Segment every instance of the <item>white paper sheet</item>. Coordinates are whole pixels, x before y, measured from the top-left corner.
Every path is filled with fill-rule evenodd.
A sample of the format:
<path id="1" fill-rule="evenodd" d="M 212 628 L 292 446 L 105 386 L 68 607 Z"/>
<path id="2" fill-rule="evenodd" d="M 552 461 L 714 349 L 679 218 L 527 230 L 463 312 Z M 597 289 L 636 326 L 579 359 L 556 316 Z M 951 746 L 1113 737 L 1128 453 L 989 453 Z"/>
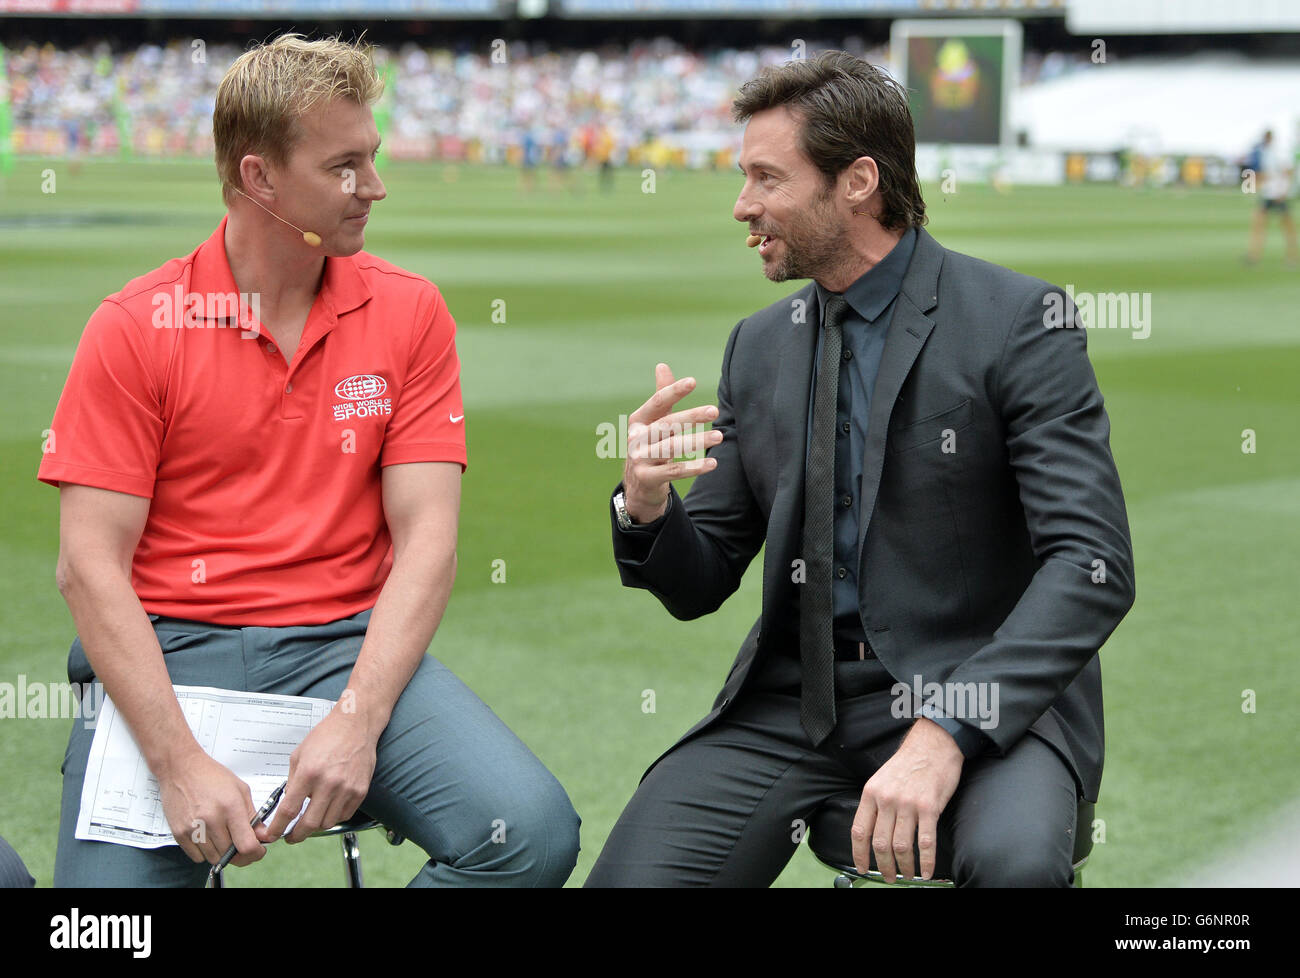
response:
<path id="1" fill-rule="evenodd" d="M 318 722 L 327 714 L 335 702 L 327 699 L 244 692 L 207 687 L 173 686 L 191 731 L 204 751 L 249 784 L 254 805 L 259 808 L 288 775 L 290 755 Z M 150 771 L 129 728 L 109 698 L 105 697 L 96 725 L 85 778 L 75 838 L 111 842 L 141 848 L 155 848 L 176 844 L 163 812 L 157 780 Z"/>

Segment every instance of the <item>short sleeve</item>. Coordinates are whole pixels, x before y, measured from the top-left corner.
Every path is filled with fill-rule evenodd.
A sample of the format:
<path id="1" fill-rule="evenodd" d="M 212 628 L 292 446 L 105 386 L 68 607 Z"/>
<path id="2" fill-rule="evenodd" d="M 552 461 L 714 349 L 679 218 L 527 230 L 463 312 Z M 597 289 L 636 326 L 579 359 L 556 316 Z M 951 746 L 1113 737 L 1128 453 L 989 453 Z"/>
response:
<path id="1" fill-rule="evenodd" d="M 37 478 L 49 484 L 74 483 L 152 498 L 164 430 L 162 399 L 146 343 L 133 319 L 118 303 L 106 299 L 91 317 L 80 340 L 45 443 Z"/>
<path id="2" fill-rule="evenodd" d="M 456 462 L 465 470 L 467 462 L 464 418 L 457 351 L 455 347 L 455 323 L 440 293 L 432 287 L 430 301 L 421 304 L 421 312 L 413 334 L 409 370 L 396 402 L 393 415 L 387 426 L 381 460 L 383 466 L 415 462 Z"/>

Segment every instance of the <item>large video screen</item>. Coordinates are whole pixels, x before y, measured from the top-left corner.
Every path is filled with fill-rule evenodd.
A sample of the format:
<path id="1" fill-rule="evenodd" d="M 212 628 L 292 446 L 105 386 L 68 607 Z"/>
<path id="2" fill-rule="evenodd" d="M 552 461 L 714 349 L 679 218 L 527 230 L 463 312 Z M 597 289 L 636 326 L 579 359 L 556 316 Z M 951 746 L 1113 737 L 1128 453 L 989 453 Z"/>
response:
<path id="1" fill-rule="evenodd" d="M 892 43 L 895 72 L 907 87 L 918 143 L 997 145 L 1009 142 L 1007 102 L 1020 63 L 1020 25 L 1014 22 L 964 21 L 895 22 Z"/>

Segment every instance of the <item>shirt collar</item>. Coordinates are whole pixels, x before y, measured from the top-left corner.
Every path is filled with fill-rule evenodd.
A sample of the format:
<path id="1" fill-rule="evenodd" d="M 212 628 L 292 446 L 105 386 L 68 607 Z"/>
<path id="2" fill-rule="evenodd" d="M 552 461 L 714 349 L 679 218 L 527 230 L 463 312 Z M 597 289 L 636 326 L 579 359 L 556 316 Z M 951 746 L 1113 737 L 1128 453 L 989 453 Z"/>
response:
<path id="1" fill-rule="evenodd" d="M 372 295 L 353 258 L 349 257 L 326 257 L 320 293 L 324 308 L 336 316 L 361 307 Z M 228 221 L 228 213 L 210 237 L 195 252 L 189 289 L 194 293 L 235 295 L 238 291 L 229 264 L 224 245 L 225 233 Z M 207 318 L 215 318 L 219 304 L 203 303 L 201 308 L 207 310 Z"/>
<path id="2" fill-rule="evenodd" d="M 851 284 L 843 293 L 850 306 L 867 322 L 875 321 L 898 294 L 913 253 L 916 241 L 916 230 L 910 227 L 885 257 Z M 815 282 L 821 309 L 825 309 L 828 298 L 832 293 Z"/>

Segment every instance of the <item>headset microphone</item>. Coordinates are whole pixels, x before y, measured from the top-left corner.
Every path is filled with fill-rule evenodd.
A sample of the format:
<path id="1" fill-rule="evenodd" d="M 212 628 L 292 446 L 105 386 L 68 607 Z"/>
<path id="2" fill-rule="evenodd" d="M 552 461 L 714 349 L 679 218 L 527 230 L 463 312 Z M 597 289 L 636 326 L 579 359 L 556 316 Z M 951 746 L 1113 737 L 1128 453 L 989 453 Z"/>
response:
<path id="1" fill-rule="evenodd" d="M 316 232 L 303 230 L 275 214 L 259 202 L 237 188 L 231 188 L 262 209 L 273 217 L 300 233 L 305 243 L 313 247 L 319 247 L 322 243 L 322 239 Z"/>

